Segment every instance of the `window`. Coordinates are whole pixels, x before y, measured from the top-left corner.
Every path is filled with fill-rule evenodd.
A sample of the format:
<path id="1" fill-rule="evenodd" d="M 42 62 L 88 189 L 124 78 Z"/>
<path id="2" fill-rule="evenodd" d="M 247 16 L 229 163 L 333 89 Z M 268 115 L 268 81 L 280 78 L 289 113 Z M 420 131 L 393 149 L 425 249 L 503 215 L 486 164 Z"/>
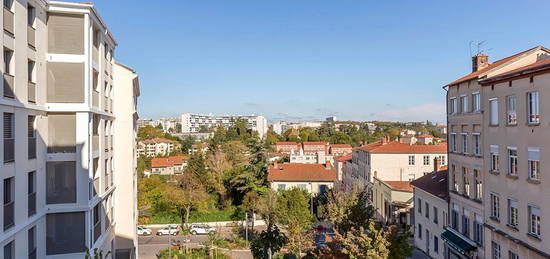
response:
<path id="1" fill-rule="evenodd" d="M 501 259 L 501 254 L 500 249 L 501 249 L 499 244 L 493 241 L 492 242 L 492 259 Z"/>
<path id="2" fill-rule="evenodd" d="M 467 113 L 468 111 L 468 97 L 466 95 L 462 95 L 460 98 L 461 106 L 461 112 L 463 113 Z"/>
<path id="3" fill-rule="evenodd" d="M 4 163 L 9 163 L 14 161 L 15 142 L 14 125 L 14 114 L 12 113 L 4 113 L 3 116 L 3 122 L 4 130 L 3 128 L 4 146 Z"/>
<path id="4" fill-rule="evenodd" d="M 415 173 L 409 173 L 408 176 L 408 178 L 410 182 L 414 181 L 416 177 Z"/>
<path id="5" fill-rule="evenodd" d="M 482 216 L 475 214 L 475 219 L 473 225 L 473 239 L 478 245 L 482 246 L 483 244 L 483 230 L 484 232 L 483 220 Z"/>
<path id="6" fill-rule="evenodd" d="M 498 194 L 492 193 L 490 194 L 491 208 L 491 217 L 498 220 L 500 218 L 500 214 L 499 207 L 500 206 L 499 202 L 499 198 Z"/>
<path id="7" fill-rule="evenodd" d="M 27 5 L 27 16 L 28 24 L 29 26 L 34 27 L 35 19 L 36 14 L 35 9 L 32 5 Z"/>
<path id="8" fill-rule="evenodd" d="M 518 204 L 517 200 L 512 199 L 508 199 L 508 225 L 512 227 L 517 228 L 518 226 Z"/>
<path id="9" fill-rule="evenodd" d="M 489 99 L 490 115 L 490 125 L 498 125 L 498 100 L 496 99 L 491 99 L 490 101 Z"/>
<path id="10" fill-rule="evenodd" d="M 541 217 L 540 208 L 536 206 L 530 205 L 528 206 L 529 220 L 529 234 L 539 237 L 541 234 Z"/>
<path id="11" fill-rule="evenodd" d="M 469 238 L 469 233 L 470 235 L 469 228 L 470 226 L 469 221 L 470 223 L 469 215 L 469 211 L 465 209 L 463 209 L 462 222 L 462 234 L 467 237 Z"/>
<path id="12" fill-rule="evenodd" d="M 10 242 L 4 246 L 4 259 L 15 259 L 14 242 L 16 241 L 12 241 Z"/>
<path id="13" fill-rule="evenodd" d="M 285 190 L 286 188 L 286 184 L 278 184 L 278 190 Z"/>
<path id="14" fill-rule="evenodd" d="M 507 103 L 506 101 L 507 109 L 507 124 L 510 125 L 516 125 L 517 123 L 517 117 L 516 106 L 517 108 L 516 101 L 516 96 L 510 95 L 512 96 L 507 96 Z"/>
<path id="15" fill-rule="evenodd" d="M 458 172 L 457 173 L 456 168 L 453 164 L 452 169 L 453 177 L 452 181 L 453 179 L 453 191 L 456 191 L 457 192 L 459 188 L 458 183 L 459 185 L 459 181 Z"/>
<path id="16" fill-rule="evenodd" d="M 430 217 L 429 213 L 430 209 L 429 211 L 429 206 L 428 202 L 425 202 L 425 217 L 429 219 L 429 215 Z"/>
<path id="17" fill-rule="evenodd" d="M 423 165 L 429 165 L 430 163 L 430 157 L 428 156 L 423 156 Z"/>
<path id="18" fill-rule="evenodd" d="M 515 253 L 511 251 L 509 251 L 509 259 L 519 259 L 519 256 Z"/>
<path id="19" fill-rule="evenodd" d="M 457 146 L 456 133 L 451 133 L 451 152 L 455 152 L 456 154 L 457 150 Z"/>
<path id="20" fill-rule="evenodd" d="M 36 78 L 35 71 L 36 63 L 34 61 L 30 60 L 28 60 L 28 82 L 34 83 L 36 82 Z"/>
<path id="21" fill-rule="evenodd" d="M 322 195 L 326 193 L 327 189 L 327 185 L 322 184 L 320 185 L 319 186 L 319 195 Z"/>
<path id="22" fill-rule="evenodd" d="M 74 203 L 76 202 L 76 162 L 47 162 L 46 167 L 46 204 L 51 204 Z"/>
<path id="23" fill-rule="evenodd" d="M 508 159 L 509 163 L 508 170 L 508 174 L 513 175 L 517 175 L 518 165 L 518 160 L 517 149 L 514 147 L 508 147 Z"/>
<path id="24" fill-rule="evenodd" d="M 473 133 L 472 135 L 473 141 L 474 155 L 477 156 L 481 156 L 481 145 L 480 134 L 478 133 Z"/>
<path id="25" fill-rule="evenodd" d="M 422 239 L 422 225 L 420 224 L 418 224 L 418 238 L 421 239 Z"/>
<path id="26" fill-rule="evenodd" d="M 539 148 L 528 147 L 528 175 L 529 179 L 534 180 L 539 180 L 540 178 L 540 152 Z"/>
<path id="27" fill-rule="evenodd" d="M 453 208 L 451 212 L 451 226 L 453 229 L 458 231 L 458 207 L 455 203 L 455 205 L 453 205 Z"/>
<path id="28" fill-rule="evenodd" d="M 499 149 L 498 145 L 492 145 L 490 146 L 491 158 L 491 171 L 496 172 L 500 171 L 499 170 Z"/>
<path id="29" fill-rule="evenodd" d="M 462 144 L 462 153 L 464 154 L 468 154 L 468 137 L 467 133 L 463 133 L 461 134 Z"/>
<path id="30" fill-rule="evenodd" d="M 306 184 L 298 184 L 297 187 L 302 190 L 306 190 Z"/>
<path id="31" fill-rule="evenodd" d="M 481 108 L 481 97 L 479 92 L 477 92 L 472 94 L 472 111 L 475 112 L 480 112 Z"/>
<path id="32" fill-rule="evenodd" d="M 85 241 L 85 216 L 84 212 L 72 212 L 68 213 L 64 213 L 46 214 L 46 254 L 50 255 L 76 253 L 84 252 L 86 246 Z"/>
<path id="33" fill-rule="evenodd" d="M 32 216 L 36 214 L 36 172 L 34 171 L 29 173 L 28 174 L 28 202 L 28 217 Z"/>
<path id="34" fill-rule="evenodd" d="M 422 214 L 422 201 L 419 197 L 418 202 L 418 204 L 417 209 L 419 214 Z"/>
<path id="35" fill-rule="evenodd" d="M 93 209 L 93 237 L 94 243 L 101 235 L 101 204 L 97 204 Z"/>
<path id="36" fill-rule="evenodd" d="M 415 157 L 414 156 L 410 156 L 408 157 L 409 161 L 409 165 L 415 165 Z"/>
<path id="37" fill-rule="evenodd" d="M 12 75 L 13 77 L 13 67 L 14 69 L 13 58 L 14 54 L 13 50 L 5 48 L 4 49 L 4 65 L 3 70 L 4 68 L 4 74 Z"/>
<path id="38" fill-rule="evenodd" d="M 457 112 L 457 101 L 456 97 L 453 97 L 451 98 L 450 99 L 449 114 L 456 114 Z"/>
<path id="39" fill-rule="evenodd" d="M 540 122 L 539 101 L 539 92 L 531 92 L 527 93 L 527 102 L 528 108 L 527 106 L 528 114 L 527 119 L 529 124 L 535 124 Z"/>
<path id="40" fill-rule="evenodd" d="M 480 170 L 474 169 L 475 185 L 475 189 L 474 187 L 475 194 L 474 196 L 476 200 L 480 200 L 481 201 L 483 197 L 483 178 Z"/>
<path id="41" fill-rule="evenodd" d="M 36 253 L 36 227 L 33 227 L 28 230 L 28 258 L 31 259 L 35 259 L 37 258 Z"/>
<path id="42" fill-rule="evenodd" d="M 3 185 L 4 189 L 4 203 L 3 208 L 4 216 L 3 221 L 4 231 L 14 226 L 14 177 L 4 179 Z"/>
<path id="43" fill-rule="evenodd" d="M 36 158 L 36 142 L 35 123 L 35 116 L 28 116 L 28 159 L 32 159 Z"/>
<path id="44" fill-rule="evenodd" d="M 437 254 L 439 250 L 439 242 L 438 237 L 434 235 L 434 252 Z"/>
<path id="45" fill-rule="evenodd" d="M 438 156 L 439 162 L 440 160 L 440 165 L 442 166 L 446 165 L 446 156 L 440 155 L 442 156 Z"/>
<path id="46" fill-rule="evenodd" d="M 438 208 L 434 206 L 433 209 L 433 219 L 434 217 L 433 222 L 436 224 L 438 224 Z"/>
<path id="47" fill-rule="evenodd" d="M 470 195 L 470 176 L 468 173 L 468 169 L 464 168 L 463 169 L 463 193 L 464 195 L 469 197 Z"/>

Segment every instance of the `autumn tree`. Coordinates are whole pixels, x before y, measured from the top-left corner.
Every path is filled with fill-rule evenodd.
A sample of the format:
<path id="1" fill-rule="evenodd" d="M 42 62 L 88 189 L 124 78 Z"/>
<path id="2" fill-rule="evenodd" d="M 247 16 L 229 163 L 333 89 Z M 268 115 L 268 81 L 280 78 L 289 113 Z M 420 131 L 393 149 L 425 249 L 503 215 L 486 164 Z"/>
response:
<path id="1" fill-rule="evenodd" d="M 306 232 L 311 229 L 314 218 L 309 208 L 310 207 L 309 200 L 309 194 L 304 190 L 297 188 L 293 188 L 289 190 L 280 191 L 277 204 L 276 215 L 277 222 L 285 227 L 288 233 L 289 240 L 288 244 L 290 252 L 296 255 L 300 255 L 302 251 L 312 246 L 312 235 Z"/>
<path id="2" fill-rule="evenodd" d="M 341 252 L 346 255 L 351 259 L 365 258 L 376 259 L 384 259 L 388 258 L 389 252 L 389 244 L 386 233 L 382 230 L 375 227 L 375 225 L 372 221 L 368 226 L 367 231 L 363 228 L 355 229 L 355 228 L 342 234 L 335 231 L 335 242 L 339 244 L 342 248 Z"/>
<path id="3" fill-rule="evenodd" d="M 207 202 L 209 197 L 204 188 L 196 178 L 189 174 L 184 174 L 177 179 L 178 185 L 169 185 L 166 192 L 168 201 L 171 205 L 177 212 L 180 217 L 182 227 L 188 222 L 190 213 L 192 209 L 198 209 L 204 207 Z"/>
<path id="4" fill-rule="evenodd" d="M 389 226 L 389 235 L 388 240 L 390 244 L 389 249 L 390 250 L 388 259 L 404 259 L 412 256 L 412 251 L 414 247 L 409 243 L 409 239 L 411 235 L 411 233 L 408 228 L 403 228 L 396 225 Z"/>
<path id="5" fill-rule="evenodd" d="M 210 190 L 215 192 L 219 197 L 221 203 L 225 206 L 227 199 L 227 192 L 226 188 L 224 184 L 224 177 L 226 172 L 231 168 L 231 164 L 227 160 L 225 153 L 220 150 L 216 150 L 216 151 L 209 153 L 206 159 L 205 165 L 207 169 L 205 179 L 205 184 Z"/>

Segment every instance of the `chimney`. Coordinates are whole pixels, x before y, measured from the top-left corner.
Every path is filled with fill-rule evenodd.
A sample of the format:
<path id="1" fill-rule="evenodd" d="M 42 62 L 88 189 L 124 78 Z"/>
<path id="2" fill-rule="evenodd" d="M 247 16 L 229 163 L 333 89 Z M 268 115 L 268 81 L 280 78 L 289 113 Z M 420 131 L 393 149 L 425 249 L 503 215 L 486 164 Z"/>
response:
<path id="1" fill-rule="evenodd" d="M 384 145 L 388 143 L 388 137 L 385 136 L 381 138 L 381 144 Z"/>
<path id="2" fill-rule="evenodd" d="M 276 170 L 278 168 L 278 164 L 279 163 L 275 162 L 274 161 L 273 166 Z"/>
<path id="3" fill-rule="evenodd" d="M 484 68 L 488 66 L 488 56 L 480 53 L 472 57 L 472 72 L 475 72 Z"/>
<path id="4" fill-rule="evenodd" d="M 440 171 L 439 170 L 441 167 L 441 163 L 440 159 L 436 157 L 435 159 L 434 157 L 434 172 Z"/>
<path id="5" fill-rule="evenodd" d="M 329 170 L 327 169 L 332 169 L 332 166 L 330 162 L 328 161 L 326 161 L 325 166 L 326 169 Z"/>

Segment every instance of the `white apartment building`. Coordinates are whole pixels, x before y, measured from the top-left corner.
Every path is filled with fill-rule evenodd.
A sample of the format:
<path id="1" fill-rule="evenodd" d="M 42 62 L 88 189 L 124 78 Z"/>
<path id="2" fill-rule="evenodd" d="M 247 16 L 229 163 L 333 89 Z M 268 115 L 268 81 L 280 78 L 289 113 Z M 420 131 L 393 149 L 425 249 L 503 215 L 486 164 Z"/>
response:
<path id="1" fill-rule="evenodd" d="M 545 83 L 543 76 L 536 75 L 519 80 L 493 81 L 498 77 L 544 60 L 550 53 L 546 48 L 537 47 L 491 63 L 486 55 L 478 54 L 472 58 L 472 73 L 456 80 L 445 86 L 447 92 L 449 159 L 450 221 L 445 233 L 445 251 L 448 258 L 549 258 L 550 251 L 541 234 L 545 229 L 534 227 L 535 235 L 529 227 L 531 224 L 545 226 L 540 222 L 545 212 L 543 208 L 548 199 L 548 188 L 541 188 L 539 183 L 531 184 L 527 175 L 521 175 L 522 183 L 518 178 L 520 174 L 528 172 L 528 164 L 532 161 L 537 171 L 540 160 L 537 150 L 542 150 L 546 136 L 539 130 L 538 123 L 530 123 L 529 118 L 540 120 L 538 105 L 536 116 L 530 117 L 526 110 L 528 100 L 538 102 L 538 94 L 531 97 L 530 93 L 538 92 L 537 85 Z M 519 83 L 520 87 L 514 87 L 514 83 Z"/>
<path id="2" fill-rule="evenodd" d="M 445 231 L 445 226 L 447 226 L 448 215 L 449 195 L 447 181 L 448 181 L 447 170 L 439 170 L 421 177 L 412 182 L 413 190 L 414 212 L 414 242 L 415 246 L 431 257 L 438 259 L 445 259 L 444 245 L 441 236 Z"/>
<path id="3" fill-rule="evenodd" d="M 166 139 L 156 138 L 158 139 L 152 139 L 140 141 L 137 144 L 137 152 L 139 156 L 146 156 L 150 157 L 159 156 L 163 156 L 168 155 L 176 151 L 180 146 L 178 142 Z"/>
<path id="4" fill-rule="evenodd" d="M 237 120 L 242 119 L 247 121 L 247 128 L 253 131 L 256 131 L 261 139 L 266 134 L 268 130 L 268 126 L 266 118 L 262 116 L 250 115 L 211 115 L 213 114 L 206 115 L 186 113 L 181 115 L 182 133 L 196 132 L 200 132 L 201 126 L 208 128 L 219 126 L 224 126 L 222 127 L 228 128 L 234 125 Z"/>
<path id="5" fill-rule="evenodd" d="M 116 158 L 121 157 L 132 163 L 133 151 L 130 142 L 119 151 L 113 141 L 122 136 L 135 136 L 135 127 L 119 127 L 118 116 L 123 121 L 135 121 L 135 111 L 121 107 L 134 106 L 138 94 L 136 80 L 117 79 L 113 51 L 117 44 L 93 5 L 85 3 L 75 3 L 39 0 L 5 0 L 3 11 L 3 18 L 0 23 L 3 29 L 3 80 L 0 98 L 0 114 L 2 118 L 0 144 L 1 193 L 4 201 L 0 215 L 0 246 L 3 250 L 3 258 L 84 258 L 85 248 L 110 251 L 118 258 L 135 258 L 135 235 L 128 230 L 131 224 L 135 223 L 135 208 L 128 199 L 135 197 L 135 190 L 125 185 L 118 186 L 119 181 L 130 182 L 135 178 L 135 169 L 131 164 L 117 168 Z M 115 209 L 122 203 L 127 203 L 123 214 L 116 214 Z M 130 85 L 136 88 L 126 89 L 117 89 Z"/>

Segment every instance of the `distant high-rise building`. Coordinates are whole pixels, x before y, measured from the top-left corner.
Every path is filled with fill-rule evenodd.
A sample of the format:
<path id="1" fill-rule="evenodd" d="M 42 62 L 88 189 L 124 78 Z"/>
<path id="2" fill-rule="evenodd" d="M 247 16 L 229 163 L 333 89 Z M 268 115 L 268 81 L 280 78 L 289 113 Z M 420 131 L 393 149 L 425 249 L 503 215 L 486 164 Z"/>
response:
<path id="1" fill-rule="evenodd" d="M 182 133 L 196 132 L 200 132 L 202 128 L 208 129 L 212 127 L 221 126 L 227 128 L 234 125 L 235 122 L 240 119 L 246 120 L 248 129 L 258 132 L 259 137 L 263 137 L 267 133 L 268 127 L 266 118 L 262 116 L 250 115 L 206 115 L 186 113 L 181 116 Z"/>
<path id="2" fill-rule="evenodd" d="M 137 73 L 115 62 L 113 54 L 117 43 L 92 4 L 38 0 L 5 0 L 3 12 L 3 84 L 0 97 L 0 114 L 2 118 L 0 144 L 0 165 L 3 207 L 0 219 L 1 225 L 0 244 L 5 258 L 85 258 L 85 248 L 112 252 L 114 258 L 135 258 L 137 245 L 135 231 L 136 218 L 135 159 L 132 142 L 136 135 L 136 105 L 139 89 Z"/>

